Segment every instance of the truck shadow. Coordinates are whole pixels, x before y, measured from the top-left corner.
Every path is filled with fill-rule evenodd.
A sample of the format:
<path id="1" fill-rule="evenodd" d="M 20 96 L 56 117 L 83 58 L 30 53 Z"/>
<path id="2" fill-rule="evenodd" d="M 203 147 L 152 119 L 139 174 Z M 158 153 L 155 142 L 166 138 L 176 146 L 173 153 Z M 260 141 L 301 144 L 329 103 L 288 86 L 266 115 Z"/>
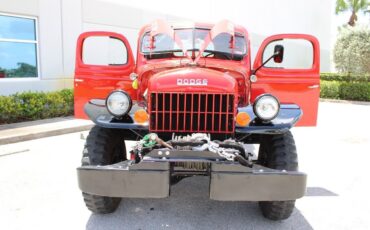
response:
<path id="1" fill-rule="evenodd" d="M 257 202 L 225 202 L 210 200 L 208 196 L 209 188 L 209 179 L 206 177 L 193 177 L 186 178 L 177 184 L 171 187 L 171 196 L 164 199 L 124 199 L 118 209 L 113 214 L 101 215 L 92 214 L 89 219 L 86 225 L 86 229 L 92 230 L 103 229 L 138 229 L 142 230 L 151 229 L 264 229 L 313 229 L 312 227 L 297 208 L 289 219 L 282 221 L 271 221 L 264 218 L 260 212 Z"/>

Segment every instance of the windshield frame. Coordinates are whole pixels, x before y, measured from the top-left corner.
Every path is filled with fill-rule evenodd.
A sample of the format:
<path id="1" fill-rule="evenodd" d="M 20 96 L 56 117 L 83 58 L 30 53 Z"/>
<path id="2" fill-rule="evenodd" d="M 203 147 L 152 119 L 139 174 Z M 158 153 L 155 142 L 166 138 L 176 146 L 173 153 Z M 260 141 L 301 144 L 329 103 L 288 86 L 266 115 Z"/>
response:
<path id="1" fill-rule="evenodd" d="M 177 52 L 182 53 L 182 51 L 179 47 L 179 49 L 170 50 L 166 50 L 154 52 L 145 52 L 143 51 L 143 47 L 144 37 L 148 35 L 151 31 L 152 30 L 146 30 L 142 35 L 140 39 L 140 45 L 138 48 L 140 54 L 146 56 L 151 54 L 153 55 L 160 54 L 173 53 Z M 236 54 L 234 53 L 233 55 L 240 57 L 240 60 L 244 59 L 248 54 L 249 51 L 248 46 L 248 40 L 243 32 L 236 31 L 235 33 L 235 37 L 240 37 L 244 40 L 245 46 L 245 50 L 243 54 Z M 195 31 L 196 30 L 200 30 L 211 31 L 211 29 L 210 28 L 198 27 L 181 27 L 177 28 L 174 28 L 174 31 L 181 30 L 191 30 Z M 193 45 L 193 49 L 187 49 L 187 51 L 199 51 L 200 49 L 201 48 L 194 49 L 195 43 L 195 32 L 193 32 L 193 40 L 192 38 Z M 230 55 L 233 53 L 231 52 L 223 52 L 218 50 L 214 50 L 214 52 L 221 52 L 225 54 Z M 204 53 L 208 53 L 212 52 L 212 50 L 204 50 Z M 183 58 L 187 56 L 185 55 L 181 56 L 177 56 L 174 58 Z M 202 53 L 202 58 L 204 58 L 203 54 Z M 229 60 L 233 60 L 235 59 L 231 59 Z"/>

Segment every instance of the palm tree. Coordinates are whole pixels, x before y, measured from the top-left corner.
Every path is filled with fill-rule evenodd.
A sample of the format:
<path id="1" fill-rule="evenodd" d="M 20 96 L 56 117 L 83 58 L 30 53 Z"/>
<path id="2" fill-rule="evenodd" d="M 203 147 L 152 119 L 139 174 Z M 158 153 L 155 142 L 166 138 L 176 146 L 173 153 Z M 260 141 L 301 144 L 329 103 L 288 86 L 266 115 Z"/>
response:
<path id="1" fill-rule="evenodd" d="M 336 0 L 336 14 L 350 10 L 351 11 L 351 15 L 349 19 L 348 24 L 353 27 L 354 25 L 355 27 L 355 23 L 357 20 L 357 13 L 360 11 L 367 11 L 368 7 L 370 4 L 368 0 Z"/>

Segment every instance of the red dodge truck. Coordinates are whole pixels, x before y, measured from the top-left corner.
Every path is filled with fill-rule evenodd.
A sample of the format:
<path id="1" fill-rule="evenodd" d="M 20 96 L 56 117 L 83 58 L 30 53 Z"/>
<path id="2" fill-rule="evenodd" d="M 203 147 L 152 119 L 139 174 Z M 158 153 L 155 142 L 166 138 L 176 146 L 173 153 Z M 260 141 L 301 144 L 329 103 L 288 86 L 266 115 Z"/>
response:
<path id="1" fill-rule="evenodd" d="M 79 185 L 88 208 L 94 213 L 111 213 L 117 208 L 122 198 L 128 197 L 149 198 L 163 198 L 169 196 L 171 185 L 188 176 L 209 176 L 209 199 L 227 201 L 258 201 L 263 215 L 269 219 L 278 220 L 289 218 L 294 208 L 295 200 L 303 196 L 306 188 L 306 174 L 299 172 L 296 146 L 290 130 L 293 126 L 316 126 L 319 92 L 319 42 L 314 36 L 303 34 L 280 34 L 266 38 L 261 45 L 251 65 L 251 45 L 247 29 L 224 20 L 216 24 L 196 23 L 168 23 L 162 20 L 157 20 L 141 28 L 138 36 L 136 61 L 127 38 L 118 33 L 98 31 L 82 33 L 78 39 L 74 85 L 75 95 L 75 117 L 80 118 L 90 118 L 95 124 L 87 138 L 82 159 L 82 166 L 77 169 Z M 135 141 L 131 149 L 126 149 L 124 141 Z M 258 143 L 258 151 L 251 150 Z"/>

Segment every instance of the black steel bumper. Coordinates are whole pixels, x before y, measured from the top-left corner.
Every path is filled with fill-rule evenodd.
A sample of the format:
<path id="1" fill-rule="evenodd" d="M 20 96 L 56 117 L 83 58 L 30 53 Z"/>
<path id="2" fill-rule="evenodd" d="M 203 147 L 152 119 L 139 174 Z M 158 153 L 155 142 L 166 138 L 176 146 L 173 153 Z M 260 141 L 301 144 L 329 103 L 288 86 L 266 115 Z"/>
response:
<path id="1" fill-rule="evenodd" d="M 236 201 L 264 201 L 293 200 L 304 196 L 306 185 L 306 174 L 299 172 L 289 172 L 278 170 L 274 170 L 257 165 L 252 168 L 244 167 L 237 163 L 223 162 L 209 162 L 210 166 L 210 189 L 209 194 L 210 198 L 215 200 Z M 77 169 L 79 186 L 83 192 L 104 196 L 119 197 L 154 198 L 161 198 L 168 197 L 170 193 L 170 178 L 171 172 L 170 161 L 163 160 L 161 161 L 144 161 L 138 164 L 132 164 L 128 161 L 106 166 L 82 166 Z"/>
<path id="2" fill-rule="evenodd" d="M 281 104 L 279 113 L 275 119 L 268 123 L 264 123 L 258 122 L 258 120 L 254 114 L 252 106 L 242 107 L 238 108 L 238 112 L 246 112 L 250 115 L 251 119 L 250 124 L 246 127 L 235 127 L 235 133 L 244 134 L 277 134 L 286 132 L 295 125 L 302 115 L 302 111 L 297 105 L 293 104 Z M 113 116 L 108 112 L 104 104 L 104 100 L 92 100 L 85 105 L 85 112 L 94 123 L 99 126 L 107 128 L 123 129 L 140 130 L 145 131 L 149 131 L 149 125 L 147 124 L 143 125 L 134 123 L 132 118 L 136 108 L 134 105 L 133 108 L 127 116 L 127 119 L 123 121 L 119 121 L 115 120 Z M 131 119 L 131 122 L 126 121 Z"/>
<path id="3" fill-rule="evenodd" d="M 131 165 L 129 160 L 117 164 L 102 166 L 82 166 L 77 169 L 79 186 L 82 191 L 92 194 L 114 197 L 161 198 L 169 196 L 170 174 L 169 163 L 159 162 L 143 162 L 139 164 Z"/>
<path id="4" fill-rule="evenodd" d="M 262 166 L 256 165 L 252 168 L 249 168 L 239 165 L 212 164 L 210 184 L 210 198 L 215 200 L 236 201 L 268 201 L 291 200 L 297 199 L 304 196 L 306 188 L 306 174 L 299 172 L 290 172 L 270 169 Z"/>

